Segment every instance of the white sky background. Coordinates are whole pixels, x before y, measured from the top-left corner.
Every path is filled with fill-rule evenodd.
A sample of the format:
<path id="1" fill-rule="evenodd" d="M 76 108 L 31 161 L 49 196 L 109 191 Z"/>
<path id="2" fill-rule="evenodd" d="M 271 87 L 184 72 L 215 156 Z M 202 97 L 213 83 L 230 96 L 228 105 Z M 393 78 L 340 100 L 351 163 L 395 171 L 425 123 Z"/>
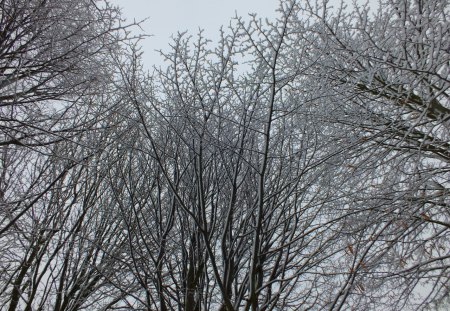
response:
<path id="1" fill-rule="evenodd" d="M 272 19 L 277 16 L 276 10 L 279 5 L 279 0 L 110 0 L 111 3 L 122 8 L 122 14 L 128 21 L 148 19 L 141 26 L 145 34 L 152 35 L 140 42 L 144 52 L 143 60 L 145 68 L 151 69 L 153 65 L 159 66 L 163 65 L 163 58 L 156 50 L 168 51 L 172 35 L 176 36 L 178 32 L 188 31 L 192 35 L 197 35 L 199 28 L 203 29 L 205 37 L 215 42 L 219 37 L 219 30 L 222 25 L 225 27 L 229 25 L 230 20 L 237 15 L 249 18 L 248 13 L 255 13 L 261 18 L 267 18 Z M 372 7 L 378 0 L 369 0 Z M 364 3 L 367 0 L 355 0 L 360 3 Z M 337 5 L 340 1 L 338 0 L 331 0 Z"/>
<path id="2" fill-rule="evenodd" d="M 156 50 L 168 51 L 171 36 L 175 35 L 179 32 L 187 31 L 192 35 L 198 34 L 199 29 L 203 29 L 205 37 L 214 41 L 219 38 L 219 30 L 222 25 L 226 27 L 237 12 L 238 16 L 248 16 L 248 13 L 257 13 L 258 16 L 265 18 L 272 18 L 276 16 L 276 10 L 278 6 L 278 0 L 110 0 L 111 3 L 122 8 L 122 14 L 128 21 L 148 19 L 141 26 L 145 34 L 152 35 L 141 42 L 144 53 L 143 61 L 146 68 L 148 69 L 155 65 L 159 66 L 163 64 L 163 59 Z"/>

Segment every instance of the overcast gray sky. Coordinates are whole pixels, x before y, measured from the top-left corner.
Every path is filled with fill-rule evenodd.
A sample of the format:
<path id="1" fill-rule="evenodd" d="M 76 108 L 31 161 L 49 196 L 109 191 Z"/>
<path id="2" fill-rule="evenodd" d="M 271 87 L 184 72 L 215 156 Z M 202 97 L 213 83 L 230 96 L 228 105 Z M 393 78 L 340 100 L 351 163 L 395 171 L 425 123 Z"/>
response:
<path id="1" fill-rule="evenodd" d="M 143 31 L 147 34 L 152 35 L 152 37 L 146 38 L 142 43 L 144 51 L 144 62 L 146 68 L 150 68 L 154 65 L 158 65 L 162 64 L 162 59 L 155 50 L 167 50 L 171 35 L 175 34 L 179 31 L 183 31 L 187 30 L 192 34 L 196 34 L 199 28 L 204 29 L 206 37 L 214 41 L 218 38 L 220 26 L 229 24 L 230 19 L 235 16 L 237 11 L 238 16 L 248 16 L 248 13 L 256 13 L 263 18 L 272 18 L 276 16 L 276 10 L 280 0 L 110 0 L 110 2 L 122 8 L 123 15 L 127 20 L 132 21 L 133 19 L 140 20 L 147 18 L 149 19 L 142 24 Z M 364 2 L 367 0 L 356 0 L 359 2 Z M 375 2 L 378 0 L 370 0 L 370 2 Z M 340 0 L 335 0 L 337 4 Z"/>
<path id="2" fill-rule="evenodd" d="M 132 21 L 133 19 L 140 20 L 148 18 L 142 25 L 144 32 L 153 36 L 145 39 L 142 43 L 144 50 L 144 61 L 147 68 L 155 64 L 161 64 L 162 59 L 155 50 L 167 50 L 171 35 L 175 34 L 179 31 L 183 31 L 187 30 L 193 34 L 197 33 L 199 28 L 204 29 L 206 37 L 214 40 L 218 38 L 219 30 L 221 25 L 228 25 L 229 21 L 237 12 L 239 16 L 248 16 L 248 13 L 256 13 L 262 17 L 275 17 L 275 11 L 278 6 L 278 0 L 111 0 L 112 3 L 122 8 L 122 13 L 127 20 Z"/>

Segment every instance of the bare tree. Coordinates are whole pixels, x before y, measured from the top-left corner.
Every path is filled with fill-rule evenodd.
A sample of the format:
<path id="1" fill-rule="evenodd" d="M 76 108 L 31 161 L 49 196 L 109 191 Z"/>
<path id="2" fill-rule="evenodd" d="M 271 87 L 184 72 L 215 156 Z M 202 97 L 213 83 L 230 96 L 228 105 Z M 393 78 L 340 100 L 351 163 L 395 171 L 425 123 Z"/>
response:
<path id="1" fill-rule="evenodd" d="M 384 1 L 372 17 L 367 6 L 354 6 L 351 11 L 343 6 L 334 11 L 326 7 L 306 6 L 314 30 L 308 40 L 320 57 L 311 73 L 312 79 L 319 82 L 313 90 L 322 96 L 316 100 L 325 101 L 333 113 L 322 116 L 323 120 L 340 125 L 343 132 L 351 135 L 347 140 L 357 145 L 342 163 L 342 174 L 335 176 L 340 182 L 338 189 L 344 196 L 342 211 L 354 215 L 344 222 L 348 236 L 347 251 L 351 272 L 341 289 L 344 294 L 336 298 L 330 309 L 339 309 L 367 304 L 373 309 L 386 307 L 393 310 L 403 310 L 407 308 L 428 308 L 449 298 L 448 282 L 449 264 L 448 248 L 450 216 L 448 207 L 449 179 L 449 121 L 450 116 L 448 72 L 449 42 L 448 4 L 441 1 L 419 1 Z M 395 293 L 395 304 L 392 299 L 391 293 Z"/>
<path id="2" fill-rule="evenodd" d="M 32 310 L 36 309 L 75 310 L 96 307 L 122 295 L 107 279 L 113 279 L 122 261 L 111 258 L 120 258 L 122 243 L 112 216 L 108 212 L 106 200 L 99 194 L 105 176 L 100 164 L 112 142 L 120 135 L 120 96 L 116 84 L 116 66 L 120 57 L 124 57 L 124 44 L 128 41 L 127 26 L 121 25 L 121 18 L 118 10 L 105 1 L 7 1 L 0 2 L 0 107 L 1 128 L 0 137 L 1 171 L 0 178 L 0 259 L 1 264 L 0 301 L 8 310 Z"/>
<path id="3" fill-rule="evenodd" d="M 0 247 L 1 252 L 0 301 L 10 310 L 27 309 L 84 310 L 320 310 L 368 309 L 411 310 L 444 306 L 449 296 L 449 134 L 450 117 L 448 72 L 449 46 L 448 4 L 438 0 L 383 2 L 374 16 L 366 6 L 332 8 L 318 3 L 281 0 L 275 21 L 233 19 L 214 46 L 202 35 L 179 34 L 163 55 L 168 65 L 145 75 L 137 43 L 128 42 L 117 11 L 106 2 L 2 1 L 2 35 L 3 95 L 0 191 Z M 66 16 L 63 5 L 71 6 L 79 18 Z"/>
<path id="4" fill-rule="evenodd" d="M 295 1 L 282 1 L 280 8 L 280 17 L 276 22 L 265 24 L 255 18 L 248 25 L 238 18 L 221 38 L 217 49 L 211 50 L 201 35 L 193 44 L 184 34 L 174 41 L 172 52 L 165 54 L 170 66 L 155 78 L 156 84 L 150 93 L 133 97 L 145 137 L 141 145 L 154 160 L 184 220 L 180 243 L 190 246 L 184 252 L 194 268 L 195 282 L 190 283 L 190 273 L 179 273 L 187 283 L 183 286 L 185 308 L 193 307 L 203 300 L 203 309 L 219 306 L 212 297 L 220 297 L 222 310 L 247 309 L 255 310 L 309 308 L 327 309 L 358 308 L 424 308 L 448 296 L 446 242 L 448 238 L 448 206 L 446 202 L 448 169 L 448 84 L 445 77 L 448 55 L 445 43 L 446 10 L 440 2 L 415 3 L 402 2 L 402 13 L 383 5 L 373 20 L 365 8 L 355 7 L 354 12 L 300 4 Z M 246 59 L 248 73 L 239 74 L 236 63 Z M 390 293 L 395 293 L 397 303 L 392 303 Z M 189 249 L 197 254 L 190 258 Z"/>
<path id="5" fill-rule="evenodd" d="M 117 200 L 125 211 L 122 216 L 130 234 L 130 245 L 142 244 L 132 251 L 133 273 L 139 280 L 145 295 L 159 298 L 153 301 L 142 299 L 147 308 L 164 308 L 173 305 L 188 310 L 219 308 L 223 310 L 267 310 L 325 306 L 319 286 L 326 287 L 327 278 L 321 271 L 331 268 L 335 253 L 346 248 L 335 241 L 340 238 L 338 219 L 329 206 L 336 200 L 329 185 L 335 170 L 331 164 L 350 147 L 333 148 L 329 145 L 339 143 L 330 126 L 312 119 L 314 106 L 306 104 L 300 89 L 311 64 L 302 62 L 308 52 L 306 47 L 299 50 L 296 45 L 299 8 L 294 2 L 280 5 L 280 19 L 272 24 L 264 25 L 255 17 L 248 25 L 238 18 L 227 34 L 223 34 L 216 50 L 210 50 L 201 34 L 194 43 L 183 34 L 174 40 L 171 51 L 164 55 L 170 64 L 167 70 L 159 70 L 150 91 L 136 75 L 138 62 L 122 71 L 127 76 L 129 100 L 134 103 L 142 135 L 124 154 L 128 159 L 110 176 L 121 176 L 115 189 Z M 240 75 L 235 65 L 243 53 L 250 58 L 249 72 Z M 179 248 L 170 248 L 166 245 L 168 236 Z M 163 264 L 155 260 L 164 248 Z M 146 170 L 136 164 L 142 163 L 154 163 Z M 123 200 L 136 201 L 129 210 Z M 146 177 L 137 172 L 150 172 Z M 149 200 L 154 189 L 155 199 Z M 148 286 L 153 274 L 155 281 Z"/>
<path id="6" fill-rule="evenodd" d="M 23 160 L 35 161 L 56 155 L 52 144 L 84 135 L 89 130 L 99 131 L 111 111 L 111 105 L 106 105 L 106 99 L 111 96 L 114 77 L 115 54 L 122 53 L 120 44 L 127 39 L 126 27 L 120 25 L 120 16 L 117 9 L 102 1 L 34 1 L 1 1 L 1 32 L 0 55 L 1 80 L 0 87 L 2 94 L 0 98 L 1 112 L 1 148 L 5 158 L 12 159 L 16 157 L 22 166 L 13 172 L 7 170 L 8 160 L 4 164 L 3 176 L 11 179 L 14 173 L 23 174 L 27 169 L 27 165 Z M 34 176 L 17 176 L 20 186 L 6 189 L 6 180 L 2 180 L 3 205 L 0 234 L 7 232 L 23 214 L 31 208 L 34 201 L 52 187 L 52 183 L 41 183 L 39 178 L 45 172 L 36 172 Z M 85 150 L 84 154 L 70 162 L 56 175 L 55 183 L 78 162 L 93 153 L 100 144 L 94 139 L 74 142 Z M 37 169 L 38 164 L 30 164 L 31 169 Z"/>

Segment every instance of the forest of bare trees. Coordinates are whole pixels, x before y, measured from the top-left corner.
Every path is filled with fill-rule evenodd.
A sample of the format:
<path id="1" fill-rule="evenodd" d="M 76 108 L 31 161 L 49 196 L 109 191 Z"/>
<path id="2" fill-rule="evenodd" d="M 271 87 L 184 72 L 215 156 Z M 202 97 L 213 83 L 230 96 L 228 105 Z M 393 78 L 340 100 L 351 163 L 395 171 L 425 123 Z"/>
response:
<path id="1" fill-rule="evenodd" d="M 144 70 L 138 37 L 131 30 L 139 24 L 126 24 L 118 9 L 105 0 L 0 0 L 0 310 L 80 310 L 246 310 L 446 310 L 450 302 L 450 2 L 443 0 L 382 0 L 376 10 L 357 4 L 331 8 L 327 1 L 280 0 L 276 20 L 234 18 L 212 43 L 201 34 L 180 33 L 167 47 L 160 47 L 166 64 L 149 73 Z"/>

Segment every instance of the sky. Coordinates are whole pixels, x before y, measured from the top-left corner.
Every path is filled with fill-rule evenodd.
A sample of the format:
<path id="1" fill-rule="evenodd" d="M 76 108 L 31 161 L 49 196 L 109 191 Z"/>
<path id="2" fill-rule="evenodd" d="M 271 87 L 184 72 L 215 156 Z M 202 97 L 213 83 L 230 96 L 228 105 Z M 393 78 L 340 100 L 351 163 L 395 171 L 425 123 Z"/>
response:
<path id="1" fill-rule="evenodd" d="M 162 58 L 156 50 L 168 50 L 171 36 L 187 30 L 190 34 L 197 34 L 199 29 L 203 29 L 206 37 L 213 40 L 219 37 L 219 30 L 222 25 L 227 26 L 232 17 L 238 14 L 238 16 L 248 16 L 248 13 L 257 13 L 258 16 L 271 18 L 276 16 L 275 10 L 278 8 L 278 0 L 110 0 L 111 3 L 122 8 L 122 14 L 128 21 L 148 19 L 141 25 L 143 32 L 152 36 L 145 39 L 141 42 L 144 53 L 144 63 L 146 68 L 150 68 L 154 65 L 162 65 Z"/>
<path id="2" fill-rule="evenodd" d="M 273 18 L 277 16 L 276 11 L 279 4 L 279 0 L 108 0 L 113 4 L 122 8 L 122 14 L 128 21 L 148 19 L 140 25 L 144 33 L 152 36 L 140 41 L 144 52 L 144 65 L 147 69 L 151 69 L 153 65 L 159 66 L 163 64 L 163 59 L 156 50 L 168 51 L 171 36 L 175 35 L 179 32 L 187 31 L 191 34 L 197 34 L 200 27 L 204 31 L 204 35 L 209 39 L 216 40 L 219 36 L 219 30 L 222 25 L 227 27 L 232 17 L 237 16 L 248 17 L 248 13 L 255 13 L 262 18 Z M 369 0 L 370 3 L 374 3 L 378 0 Z M 364 2 L 367 0 L 356 0 L 359 2 Z M 337 0 L 331 0 L 334 2 L 340 2 Z"/>

